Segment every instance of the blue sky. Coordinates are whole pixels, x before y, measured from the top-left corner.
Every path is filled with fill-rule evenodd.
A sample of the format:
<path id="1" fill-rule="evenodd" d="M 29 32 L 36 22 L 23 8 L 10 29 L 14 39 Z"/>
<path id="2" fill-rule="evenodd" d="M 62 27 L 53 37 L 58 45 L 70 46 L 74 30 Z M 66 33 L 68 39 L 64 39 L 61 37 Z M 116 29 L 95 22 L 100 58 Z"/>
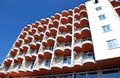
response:
<path id="1" fill-rule="evenodd" d="M 74 9 L 74 7 L 79 6 L 79 4 L 83 3 L 89 0 L 0 0 L 0 63 L 2 63 L 6 56 L 16 40 L 19 35 L 21 31 L 25 25 L 30 24 L 31 24 L 36 21 L 39 21 L 40 19 L 49 17 L 55 14 L 56 13 L 61 13 L 63 10 Z"/>

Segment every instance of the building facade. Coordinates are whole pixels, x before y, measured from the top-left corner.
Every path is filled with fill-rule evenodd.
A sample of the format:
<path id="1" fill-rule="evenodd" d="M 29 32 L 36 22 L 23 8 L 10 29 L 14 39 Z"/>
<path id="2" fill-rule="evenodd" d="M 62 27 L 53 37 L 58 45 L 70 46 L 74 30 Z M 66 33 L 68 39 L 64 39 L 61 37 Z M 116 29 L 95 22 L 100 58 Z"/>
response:
<path id="1" fill-rule="evenodd" d="M 12 48 L 9 52 L 4 61 L 1 65 L 0 70 L 0 77 L 3 78 L 120 78 L 120 35 L 119 37 L 120 31 L 120 2 L 117 0 L 90 0 L 84 4 L 80 4 L 80 7 L 75 7 L 72 11 L 72 9 L 62 11 L 62 13 L 61 14 L 57 13 L 49 18 L 43 19 L 39 21 L 37 21 L 31 25 L 29 24 L 23 28 L 22 32 L 20 34 L 17 39 Z"/>

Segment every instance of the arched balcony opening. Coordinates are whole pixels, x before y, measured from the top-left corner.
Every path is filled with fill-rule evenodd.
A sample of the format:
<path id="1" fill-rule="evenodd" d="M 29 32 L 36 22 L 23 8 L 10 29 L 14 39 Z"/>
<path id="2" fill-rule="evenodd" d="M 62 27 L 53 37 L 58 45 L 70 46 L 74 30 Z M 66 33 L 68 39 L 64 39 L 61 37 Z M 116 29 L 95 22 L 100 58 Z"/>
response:
<path id="1" fill-rule="evenodd" d="M 85 17 L 88 18 L 87 12 L 84 10 L 83 9 L 80 13 L 80 17 L 84 17 L 83 18 Z"/>
<path id="2" fill-rule="evenodd" d="M 53 23 L 49 23 L 48 25 L 49 29 L 51 28 L 55 28 L 54 27 Z"/>
<path id="3" fill-rule="evenodd" d="M 25 63 L 25 68 L 28 68 L 25 70 L 30 71 L 34 68 L 34 63 L 35 61 L 31 59 L 24 59 L 26 60 Z"/>
<path id="4" fill-rule="evenodd" d="M 59 36 L 58 38 L 57 36 L 57 42 L 60 43 L 64 43 L 65 42 L 65 38 L 63 36 Z"/>
<path id="5" fill-rule="evenodd" d="M 28 50 L 28 46 L 24 46 L 20 47 L 20 52 L 27 52 Z"/>
<path id="6" fill-rule="evenodd" d="M 48 24 L 50 19 L 51 18 L 46 18 L 46 24 Z"/>
<path id="7" fill-rule="evenodd" d="M 45 32 L 45 31 L 47 27 L 48 26 L 43 25 L 45 26 L 39 26 L 38 29 L 39 32 Z"/>
<path id="8" fill-rule="evenodd" d="M 66 31 L 67 32 L 71 34 L 72 34 L 72 25 L 71 24 L 67 24 Z"/>
<path id="9" fill-rule="evenodd" d="M 61 34 L 66 32 L 66 27 L 63 25 L 62 24 L 59 28 L 60 33 L 59 31 L 60 34 L 61 32 Z"/>
<path id="10" fill-rule="evenodd" d="M 79 13 L 80 11 L 81 10 L 77 7 L 74 8 L 74 13 Z"/>
<path id="11" fill-rule="evenodd" d="M 70 35 L 66 35 L 65 40 L 65 46 L 67 47 L 71 47 L 72 45 L 72 36 Z"/>
<path id="12" fill-rule="evenodd" d="M 76 22 L 76 20 L 79 21 L 80 19 L 81 18 L 79 13 L 75 13 L 74 17 Z"/>
<path id="13" fill-rule="evenodd" d="M 25 27 L 24 30 L 25 31 L 29 31 L 31 27 L 31 24 L 29 27 L 29 25 Z"/>
<path id="14" fill-rule="evenodd" d="M 87 37 L 91 38 L 91 34 L 90 29 L 86 28 L 87 29 L 83 29 L 81 32 L 81 33 L 82 38 L 86 38 L 84 37 L 89 38 Z"/>
<path id="15" fill-rule="evenodd" d="M 50 37 L 55 38 L 56 36 L 57 30 L 53 28 L 52 29 L 51 28 L 49 32 L 46 32 L 47 37 Z"/>
<path id="16" fill-rule="evenodd" d="M 70 16 L 68 16 L 67 20 L 67 24 L 68 23 L 72 24 L 72 19 L 74 19 Z"/>
<path id="17" fill-rule="evenodd" d="M 91 42 L 87 42 L 83 44 L 82 45 L 82 50 L 84 51 L 88 51 L 93 50 L 93 44 Z"/>
<path id="18" fill-rule="evenodd" d="M 60 49 L 56 49 L 54 53 L 55 53 L 56 56 L 60 56 L 64 55 L 64 51 Z"/>
<path id="19" fill-rule="evenodd" d="M 6 73 L 9 69 L 12 62 L 11 63 L 7 62 L 4 62 L 3 72 L 4 71 L 6 71 Z"/>
<path id="20" fill-rule="evenodd" d="M 56 18 L 53 16 L 50 17 L 52 21 Z"/>
<path id="21" fill-rule="evenodd" d="M 58 13 L 55 14 L 55 19 L 60 20 L 60 14 Z"/>
<path id="22" fill-rule="evenodd" d="M 35 28 L 37 28 L 39 26 L 40 22 L 38 21 L 36 21 L 35 24 Z"/>
<path id="23" fill-rule="evenodd" d="M 6 65 L 10 66 L 11 65 L 13 61 L 11 60 L 6 60 L 8 61 L 4 61 L 4 65 Z"/>
<path id="24" fill-rule="evenodd" d="M 30 36 L 31 35 L 34 35 L 36 33 L 37 29 L 33 28 L 29 31 Z"/>
<path id="25" fill-rule="evenodd" d="M 87 19 L 82 19 L 80 22 L 80 27 L 90 26 L 89 25 L 89 23 Z"/>
<path id="26" fill-rule="evenodd" d="M 61 23 L 64 24 L 68 23 L 68 21 L 67 17 L 62 17 L 61 19 Z"/>
<path id="27" fill-rule="evenodd" d="M 75 30 L 81 27 L 81 26 L 79 22 L 75 22 L 74 24 L 75 28 Z"/>
<path id="28" fill-rule="evenodd" d="M 12 55 L 12 57 L 16 57 L 15 56 L 19 50 L 17 49 L 13 49 L 10 51 L 10 55 Z"/>
<path id="29" fill-rule="evenodd" d="M 76 53 L 79 53 L 83 52 L 82 48 L 80 46 L 76 46 L 75 45 L 74 50 Z"/>
<path id="30" fill-rule="evenodd" d="M 28 44 L 32 42 L 33 38 L 29 36 L 29 38 L 28 36 L 25 40 L 24 38 L 25 42 L 24 40 L 25 43 L 23 44 Z"/>
<path id="31" fill-rule="evenodd" d="M 82 3 L 79 7 L 80 10 L 86 10 L 86 6 L 83 4 Z"/>
<path id="32" fill-rule="evenodd" d="M 80 33 L 76 33 L 74 34 L 75 40 L 76 43 L 76 40 L 81 39 L 79 38 L 83 38 L 82 37 Z"/>
<path id="33" fill-rule="evenodd" d="M 24 40 L 19 39 L 15 44 L 16 47 L 20 47 L 22 45 L 23 41 Z"/>
<path id="34" fill-rule="evenodd" d="M 46 20 L 45 19 L 41 19 L 40 22 L 42 25 L 46 24 Z"/>
<path id="35" fill-rule="evenodd" d="M 26 37 L 27 33 L 28 32 L 22 32 L 24 33 L 20 34 L 20 38 L 24 39 Z"/>
<path id="36" fill-rule="evenodd" d="M 24 60 L 20 60 L 16 59 L 18 60 L 14 60 L 14 62 L 11 72 L 14 73 L 15 73 L 17 69 L 18 71 L 21 67 L 22 65 L 22 61 Z"/>
<path id="37" fill-rule="evenodd" d="M 68 12 L 65 10 L 63 10 L 62 13 L 62 17 L 67 17 L 68 16 Z"/>
<path id="38" fill-rule="evenodd" d="M 72 16 L 73 14 L 73 13 L 72 9 L 69 9 L 68 11 L 68 15 Z"/>
<path id="39" fill-rule="evenodd" d="M 34 37 L 34 42 L 41 42 L 43 38 L 44 34 L 35 34 Z"/>
<path id="40" fill-rule="evenodd" d="M 56 28 L 58 28 L 59 22 L 58 20 L 54 20 L 53 22 L 53 26 Z"/>

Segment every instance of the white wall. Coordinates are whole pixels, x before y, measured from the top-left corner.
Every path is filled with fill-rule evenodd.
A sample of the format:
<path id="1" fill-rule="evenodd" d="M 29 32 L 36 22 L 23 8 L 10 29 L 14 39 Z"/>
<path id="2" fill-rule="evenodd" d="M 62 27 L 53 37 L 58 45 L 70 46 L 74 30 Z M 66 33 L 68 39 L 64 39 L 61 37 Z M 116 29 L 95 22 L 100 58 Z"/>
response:
<path id="1" fill-rule="evenodd" d="M 114 39 L 118 39 L 117 40 L 119 44 L 120 47 L 120 21 L 118 17 L 116 15 L 115 11 L 111 8 L 111 4 L 107 1 L 109 0 L 99 0 L 99 3 L 95 4 L 94 4 L 93 0 L 91 1 L 86 2 L 86 4 L 88 15 L 90 25 L 92 37 L 94 48 L 95 54 L 95 58 L 96 60 L 100 60 L 109 58 L 120 57 L 120 48 L 110 49 L 109 48 L 106 41 Z M 109 23 L 112 29 L 112 31 L 106 32 L 107 33 L 103 32 L 102 26 L 107 25 L 108 25 Z M 100 21 L 98 16 L 102 14 L 105 14 L 107 18 L 104 20 L 102 20 Z M 97 12 L 95 8 L 98 6 L 101 6 L 102 8 L 102 10 L 98 11 Z"/>

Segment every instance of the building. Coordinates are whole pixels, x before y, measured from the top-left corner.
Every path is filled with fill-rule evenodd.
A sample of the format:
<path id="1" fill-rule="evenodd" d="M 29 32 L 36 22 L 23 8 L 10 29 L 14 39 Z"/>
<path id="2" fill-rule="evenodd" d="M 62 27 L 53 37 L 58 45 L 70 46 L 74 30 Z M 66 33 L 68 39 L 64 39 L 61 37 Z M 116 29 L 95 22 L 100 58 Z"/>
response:
<path id="1" fill-rule="evenodd" d="M 74 10 L 70 9 L 68 11 L 64 10 L 61 14 L 57 13 L 49 18 L 43 19 L 39 21 L 37 21 L 31 25 L 29 24 L 23 28 L 22 32 L 21 32 L 9 53 L 4 61 L 1 65 L 0 70 L 0 74 L 1 78 L 120 78 L 120 35 L 119 37 L 120 31 L 120 2 L 116 0 L 90 0 L 84 4 L 80 4 L 80 6 L 73 9 Z"/>

